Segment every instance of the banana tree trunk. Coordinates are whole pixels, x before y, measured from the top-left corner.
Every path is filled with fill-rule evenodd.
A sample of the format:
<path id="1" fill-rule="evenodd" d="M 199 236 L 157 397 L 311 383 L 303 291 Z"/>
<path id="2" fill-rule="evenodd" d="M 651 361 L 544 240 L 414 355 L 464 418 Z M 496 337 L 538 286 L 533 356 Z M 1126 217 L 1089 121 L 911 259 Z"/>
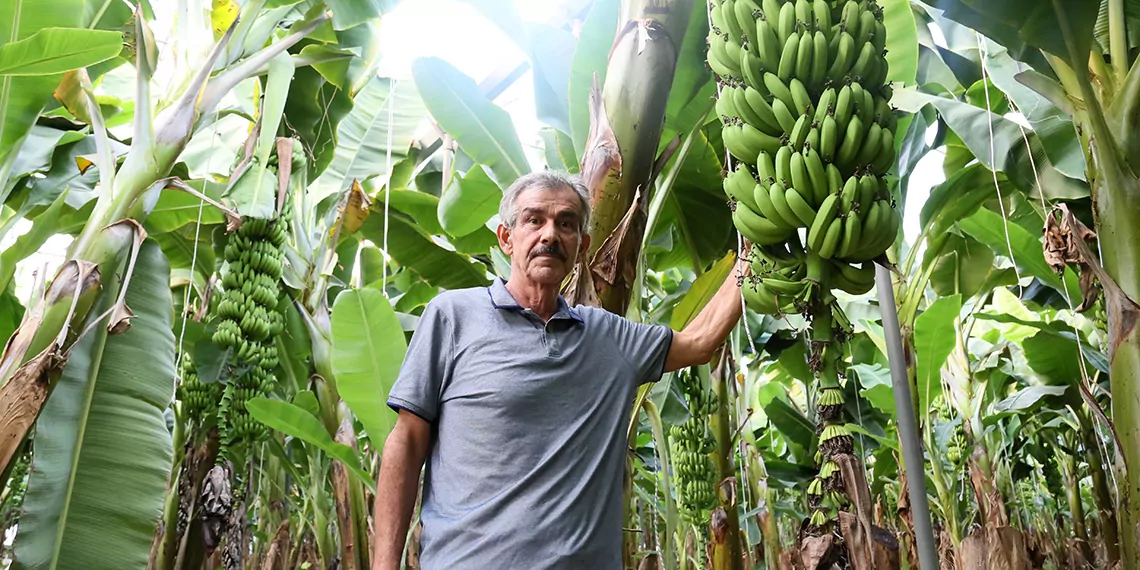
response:
<path id="1" fill-rule="evenodd" d="M 739 494 L 736 486 L 735 469 L 733 461 L 734 449 L 733 443 L 734 429 L 729 413 L 729 408 L 732 404 L 729 388 L 731 373 L 726 352 L 713 374 L 713 385 L 719 406 L 712 418 L 712 427 L 716 440 L 715 462 L 718 473 L 718 506 L 713 510 L 711 523 L 712 533 L 712 570 L 743 570 L 743 561 L 737 498 Z"/>
<path id="2" fill-rule="evenodd" d="M 1120 552 L 1118 538 L 1118 524 L 1114 503 L 1110 492 L 1104 467 L 1100 447 L 1090 419 L 1084 411 L 1080 409 L 1078 416 L 1083 446 L 1091 477 L 1093 490 L 1093 497 L 1100 523 L 1101 539 L 1104 543 L 1106 554 L 1106 561 L 1110 566 L 1120 560 Z"/>
<path id="3" fill-rule="evenodd" d="M 593 216 L 590 251 L 578 264 L 566 294 L 571 301 L 598 306 L 622 315 L 629 304 L 647 217 L 647 212 L 668 99 L 684 34 L 692 13 L 692 0 L 626 0 L 622 2 L 619 29 L 610 53 L 604 86 L 594 84 L 590 99 L 590 132 L 581 164 L 581 177 L 590 191 Z"/>

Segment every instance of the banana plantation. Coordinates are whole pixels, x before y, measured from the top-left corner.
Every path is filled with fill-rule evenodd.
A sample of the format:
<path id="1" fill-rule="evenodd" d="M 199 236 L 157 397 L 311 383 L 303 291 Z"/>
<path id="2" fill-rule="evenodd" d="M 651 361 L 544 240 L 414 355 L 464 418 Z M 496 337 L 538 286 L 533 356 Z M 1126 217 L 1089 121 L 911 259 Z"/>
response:
<path id="1" fill-rule="evenodd" d="M 469 10 L 524 58 L 484 76 L 462 69 L 446 57 L 415 57 L 405 71 L 379 65 L 402 47 L 383 43 L 385 22 L 419 0 L 5 0 L 0 4 L 0 333 L 7 341 L 0 359 L 0 566 L 25 569 L 372 569 L 378 468 L 397 414 L 385 403 L 422 312 L 443 291 L 489 285 L 512 268 L 495 235 L 502 192 L 522 175 L 550 168 L 578 175 L 592 196 L 591 245 L 561 289 L 567 301 L 682 330 L 727 279 L 739 283 L 744 316 L 711 361 L 643 386 L 629 404 L 621 564 L 629 570 L 1139 569 L 1140 563 L 1140 68 L 1140 2 L 1122 0 L 562 0 L 551 21 L 531 21 L 509 0 L 430 0 L 436 11 Z M 412 517 L 402 567 L 419 569 L 420 527 Z M 535 104 L 522 116 L 503 95 L 522 91 Z M 461 50 L 489 39 L 448 37 Z M 436 41 L 425 21 L 421 41 Z"/>

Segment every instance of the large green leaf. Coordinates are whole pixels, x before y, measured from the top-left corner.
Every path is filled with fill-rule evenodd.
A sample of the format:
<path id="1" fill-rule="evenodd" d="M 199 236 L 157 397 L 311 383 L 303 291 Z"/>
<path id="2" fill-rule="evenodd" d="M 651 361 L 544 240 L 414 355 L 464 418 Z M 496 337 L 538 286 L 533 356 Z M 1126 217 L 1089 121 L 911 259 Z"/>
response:
<path id="1" fill-rule="evenodd" d="M 502 196 L 502 191 L 479 165 L 475 165 L 462 178 L 454 177 L 449 187 L 444 190 L 439 202 L 438 215 L 441 226 L 452 236 L 464 236 L 480 228 L 497 212 Z"/>
<path id="2" fill-rule="evenodd" d="M 909 0 L 883 0 L 879 3 L 883 10 L 883 21 L 887 31 L 886 47 L 889 70 L 887 80 L 907 85 L 914 85 L 917 74 L 919 46 L 915 19 Z"/>
<path id="3" fill-rule="evenodd" d="M 331 163 L 316 181 L 315 200 L 339 192 L 349 187 L 353 180 L 365 181 L 375 176 L 385 182 L 389 174 L 389 151 L 392 166 L 406 156 L 416 130 L 423 117 L 423 104 L 411 82 L 374 77 L 353 99 L 353 108 L 339 124 L 337 132 L 337 147 Z M 392 143 L 388 147 L 389 136 Z"/>
<path id="4" fill-rule="evenodd" d="M 953 349 L 956 341 L 955 321 L 961 308 L 961 295 L 955 295 L 938 299 L 916 318 L 914 330 L 915 348 L 917 355 L 916 378 L 920 413 L 931 414 L 933 401 L 942 393 L 942 386 L 940 370 Z"/>
<path id="5" fill-rule="evenodd" d="M 421 58 L 412 63 L 412 72 L 424 104 L 441 128 L 457 141 L 461 149 L 477 162 L 490 168 L 492 176 L 502 188 L 531 171 L 510 115 L 492 102 L 480 91 L 474 81 L 445 61 L 437 58 Z"/>
<path id="6" fill-rule="evenodd" d="M 1087 190 L 1081 182 L 1070 178 L 1057 171 L 1047 159 L 1036 133 L 1021 128 L 1018 123 L 995 113 L 962 101 L 926 94 L 913 89 L 896 90 L 891 103 L 906 111 L 915 112 L 928 103 L 939 111 L 942 119 L 954 132 L 974 157 L 988 168 L 1004 173 L 1018 186 L 1028 191 L 1035 189 L 1038 182 L 1043 186 L 1042 190 L 1048 197 L 1078 197 L 1087 194 Z M 1033 160 L 1029 156 L 1029 150 L 1033 150 Z M 1034 176 L 1034 165 L 1038 172 Z"/>
<path id="7" fill-rule="evenodd" d="M 538 119 L 546 124 L 563 131 L 570 131 L 568 92 L 572 60 L 576 45 L 576 39 L 569 31 L 540 23 L 531 23 L 526 26 L 531 38 L 530 55 L 534 80 L 534 92 L 535 106 Z"/>
<path id="8" fill-rule="evenodd" d="M 994 405 L 990 411 L 983 417 L 983 425 L 995 425 L 999 419 L 1034 408 L 1044 398 L 1064 395 L 1067 390 L 1067 386 L 1029 386 L 1013 394 Z"/>
<path id="9" fill-rule="evenodd" d="M 696 122 L 703 118 L 704 102 L 711 100 L 716 88 L 706 62 L 708 27 L 707 5 L 703 2 L 693 2 L 693 8 L 684 37 L 680 44 L 676 69 L 667 104 L 665 121 L 668 131 L 686 133 L 692 129 Z"/>
<path id="10" fill-rule="evenodd" d="M 861 395 L 874 406 L 893 419 L 896 413 L 894 395 L 889 369 L 877 363 L 875 364 L 854 364 L 850 368 L 856 375 L 859 381 Z"/>
<path id="11" fill-rule="evenodd" d="M 121 51 L 123 39 L 119 32 L 70 28 L 45 28 L 24 39 L 0 45 L 0 75 L 23 76 L 37 76 L 54 75 L 96 64 L 116 56 Z"/>
<path id="12" fill-rule="evenodd" d="M 15 271 L 17 263 L 39 250 L 48 239 L 55 235 L 58 230 L 58 217 L 65 203 L 65 196 L 61 195 L 55 202 L 33 221 L 31 229 L 16 239 L 15 243 L 5 249 L 0 254 L 0 291 L 7 290 Z"/>
<path id="13" fill-rule="evenodd" d="M 389 214 L 389 225 L 387 233 L 388 253 L 397 262 L 410 270 L 432 285 L 446 289 L 453 289 L 486 285 L 491 282 L 486 276 L 486 267 L 478 262 L 473 263 L 468 257 L 441 247 L 433 242 L 429 236 L 407 217 L 397 212 Z M 361 229 L 361 234 L 379 246 L 384 244 L 384 217 L 382 212 L 373 212 Z"/>
<path id="14" fill-rule="evenodd" d="M 49 99 L 61 76 L 0 76 L 0 189 L 7 190 L 9 170 L 21 144 Z M 21 40 L 30 36 L 42 29 L 52 27 L 79 27 L 82 23 L 85 2 L 81 0 L 7 0 L 0 3 L 0 44 Z"/>
<path id="15" fill-rule="evenodd" d="M 247 400 L 246 407 L 252 417 L 270 428 L 315 446 L 334 458 L 345 464 L 350 472 L 369 488 L 373 488 L 375 484 L 367 473 L 361 467 L 359 459 L 354 449 L 346 445 L 334 441 L 319 419 L 304 408 L 285 401 L 258 397 Z"/>
<path id="16" fill-rule="evenodd" d="M 1015 58 L 1021 59 L 1036 47 L 1068 60 L 1069 54 L 1058 14 L 1054 10 L 1054 2 L 1038 0 L 921 0 L 927 4 L 944 11 L 944 16 L 965 26 L 973 29 L 1007 47 Z M 1090 0 L 1056 0 L 1061 4 L 1065 12 L 1064 16 L 1073 31 L 1078 60 L 1083 64 L 1090 48 L 1098 11 L 1090 6 Z"/>
<path id="17" fill-rule="evenodd" d="M 958 293 L 968 298 L 976 294 L 987 279 L 993 267 L 994 252 L 988 246 L 968 237 L 963 237 L 952 233 L 947 235 L 947 239 L 930 275 L 930 284 L 937 294 L 945 296 Z"/>
<path id="18" fill-rule="evenodd" d="M 666 253 L 650 255 L 651 268 L 664 269 L 679 265 L 692 268 L 694 256 L 701 268 L 723 257 L 726 249 L 735 249 L 730 211 L 722 189 L 721 172 L 721 160 L 715 148 L 702 133 L 698 135 L 680 171 L 654 230 L 653 240 L 657 240 L 675 230 L 683 247 L 671 243 L 666 249 Z"/>
<path id="19" fill-rule="evenodd" d="M 1082 299 L 1075 273 L 1069 268 L 1065 268 L 1065 285 L 1044 259 L 1042 240 L 1019 225 L 1003 219 L 1001 215 L 983 207 L 967 218 L 958 221 L 958 227 L 991 248 L 997 254 L 1007 256 L 1013 255 L 1013 260 L 1020 270 L 1039 279 L 1045 284 L 1063 294 L 1067 288 L 1075 307 Z"/>
<path id="20" fill-rule="evenodd" d="M 1017 79 L 1018 74 L 1029 71 L 1026 65 L 1013 59 L 1004 48 L 989 41 L 985 60 L 986 68 L 992 82 L 997 86 L 1011 99 L 1033 128 L 1048 160 L 1060 174 L 1079 180 L 1085 180 L 1085 156 L 1070 115 L 1053 104 L 1050 100 Z M 1078 196 L 1057 196 L 1072 199 Z M 1039 166 L 1045 164 L 1038 159 Z"/>
<path id="21" fill-rule="evenodd" d="M 151 235 L 168 232 L 192 223 L 206 225 L 218 224 L 225 221 L 224 216 L 220 210 L 188 192 L 169 188 L 163 190 L 155 206 L 145 220 L 144 226 Z M 186 183 L 198 191 L 218 201 L 225 185 L 204 180 L 191 180 Z"/>
<path id="22" fill-rule="evenodd" d="M 569 84 L 569 101 L 570 133 L 575 151 L 575 160 L 580 160 L 584 152 L 590 128 L 589 105 L 589 96 L 596 74 L 599 87 L 604 85 L 609 52 L 613 44 L 617 29 L 620 3 L 618 0 L 595 0 L 582 26 L 577 46 L 572 60 Z"/>
<path id="23" fill-rule="evenodd" d="M 380 290 L 366 288 L 357 290 L 347 290 L 338 295 L 333 307 L 331 319 L 333 369 L 336 377 L 338 392 L 363 425 L 371 441 L 378 445 L 385 439 L 396 421 L 396 415 L 386 404 L 388 393 L 398 374 L 406 349 L 404 334 L 388 299 Z"/>
<path id="24" fill-rule="evenodd" d="M 675 330 L 680 331 L 692 321 L 714 296 L 722 284 L 731 273 L 736 261 L 735 252 L 731 252 L 726 255 L 709 270 L 695 280 L 687 293 L 673 310 L 670 322 L 670 327 Z"/>
<path id="25" fill-rule="evenodd" d="M 102 314 L 114 301 L 120 285 L 116 276 L 104 275 L 104 289 L 98 304 L 89 314 L 99 322 L 73 347 L 62 376 L 37 421 L 34 458 L 15 545 L 16 568 L 80 568 L 101 569 L 146 568 L 154 532 L 164 506 L 164 492 L 173 462 L 172 440 L 163 415 L 173 396 L 175 343 L 171 327 L 169 269 L 159 247 L 147 241 L 141 249 L 125 299 L 134 314 L 129 331 L 110 336 Z"/>
<path id="26" fill-rule="evenodd" d="M 296 70 L 285 105 L 285 115 L 290 125 L 303 142 L 306 151 L 310 154 L 309 169 L 310 180 L 317 178 L 330 165 L 336 151 L 338 126 L 353 108 L 353 98 L 344 90 L 331 83 L 315 67 L 301 67 Z"/>
<path id="27" fill-rule="evenodd" d="M 816 437 L 814 424 L 794 405 L 789 401 L 784 387 L 777 384 L 766 384 L 764 388 L 773 387 L 761 396 L 759 403 L 773 426 L 790 441 L 795 443 L 805 449 L 810 449 Z"/>
<path id="28" fill-rule="evenodd" d="M 332 19 L 334 29 L 341 30 L 351 28 L 377 18 L 381 15 L 386 2 L 382 0 L 324 0 L 333 14 Z"/>

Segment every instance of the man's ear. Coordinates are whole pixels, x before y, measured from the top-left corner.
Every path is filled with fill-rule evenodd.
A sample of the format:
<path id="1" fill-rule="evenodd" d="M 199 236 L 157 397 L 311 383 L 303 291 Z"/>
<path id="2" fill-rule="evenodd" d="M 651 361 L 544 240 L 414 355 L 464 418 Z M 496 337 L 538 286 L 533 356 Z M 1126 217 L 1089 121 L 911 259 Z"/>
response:
<path id="1" fill-rule="evenodd" d="M 500 249 L 509 257 L 512 253 L 513 247 L 509 240 L 511 230 L 504 225 L 500 223 L 496 230 L 496 236 L 497 236 Z"/>
<path id="2" fill-rule="evenodd" d="M 578 254 L 581 258 L 587 255 L 591 241 L 591 237 L 589 233 L 583 233 L 581 237 Z"/>

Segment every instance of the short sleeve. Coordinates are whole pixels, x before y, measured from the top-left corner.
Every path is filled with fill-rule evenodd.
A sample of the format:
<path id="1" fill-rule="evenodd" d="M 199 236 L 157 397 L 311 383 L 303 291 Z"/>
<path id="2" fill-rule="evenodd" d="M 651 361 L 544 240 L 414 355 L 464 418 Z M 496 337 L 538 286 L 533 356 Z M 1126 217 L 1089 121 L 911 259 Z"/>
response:
<path id="1" fill-rule="evenodd" d="M 449 319 L 438 303 L 433 302 L 427 305 L 412 336 L 398 376 L 390 391 L 387 403 L 394 410 L 404 409 L 430 422 L 434 422 L 438 417 L 442 391 L 450 381 L 453 365 L 453 330 Z"/>
<path id="2" fill-rule="evenodd" d="M 673 331 L 668 327 L 660 325 L 640 323 L 627 319 L 604 310 L 594 310 L 598 322 L 604 330 L 599 331 L 609 338 L 620 354 L 632 368 L 638 385 L 659 380 L 664 373 L 665 362 L 673 340 Z"/>

